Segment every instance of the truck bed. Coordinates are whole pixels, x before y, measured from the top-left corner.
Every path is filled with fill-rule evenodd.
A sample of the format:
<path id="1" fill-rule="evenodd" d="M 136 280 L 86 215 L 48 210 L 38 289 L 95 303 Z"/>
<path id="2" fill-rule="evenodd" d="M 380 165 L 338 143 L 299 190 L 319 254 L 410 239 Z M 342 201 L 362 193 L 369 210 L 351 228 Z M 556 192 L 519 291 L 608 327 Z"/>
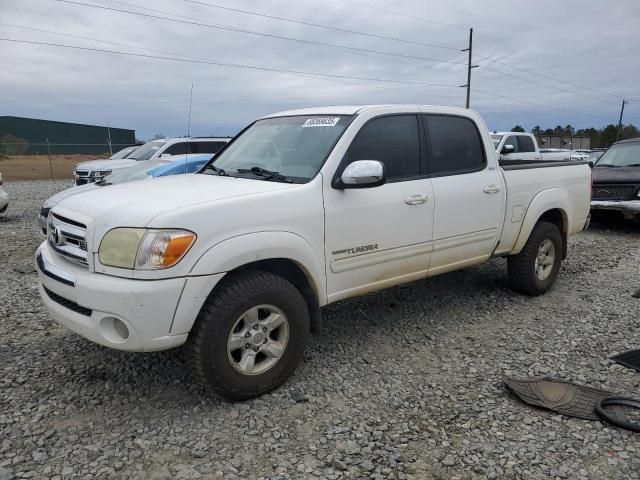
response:
<path id="1" fill-rule="evenodd" d="M 589 183 L 584 181 L 589 174 L 590 170 L 587 162 L 579 161 L 554 161 L 500 160 L 499 164 L 502 171 L 506 187 L 505 221 L 496 255 L 511 254 L 522 229 L 522 223 L 535 197 L 543 192 L 547 198 L 552 199 L 552 203 L 567 212 L 566 224 L 567 234 L 573 234 L 579 232 L 583 227 L 589 213 L 590 187 Z"/>
<path id="2" fill-rule="evenodd" d="M 500 167 L 504 170 L 514 170 L 540 168 L 557 167 L 565 166 L 586 165 L 588 162 L 580 161 L 558 161 L 532 160 L 500 159 L 499 162 Z"/>

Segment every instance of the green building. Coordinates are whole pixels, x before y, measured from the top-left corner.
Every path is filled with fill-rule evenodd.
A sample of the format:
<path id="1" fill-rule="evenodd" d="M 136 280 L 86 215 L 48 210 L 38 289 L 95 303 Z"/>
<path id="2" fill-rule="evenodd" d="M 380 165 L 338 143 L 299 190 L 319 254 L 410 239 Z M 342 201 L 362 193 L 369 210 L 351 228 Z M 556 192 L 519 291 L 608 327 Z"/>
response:
<path id="1" fill-rule="evenodd" d="M 135 131 L 133 130 L 103 126 L 98 126 L 28 118 L 9 116 L 0 116 L 0 151 L 9 154 L 46 154 L 50 152 L 54 154 L 103 154 L 111 151 L 115 152 L 128 146 L 135 145 Z"/>

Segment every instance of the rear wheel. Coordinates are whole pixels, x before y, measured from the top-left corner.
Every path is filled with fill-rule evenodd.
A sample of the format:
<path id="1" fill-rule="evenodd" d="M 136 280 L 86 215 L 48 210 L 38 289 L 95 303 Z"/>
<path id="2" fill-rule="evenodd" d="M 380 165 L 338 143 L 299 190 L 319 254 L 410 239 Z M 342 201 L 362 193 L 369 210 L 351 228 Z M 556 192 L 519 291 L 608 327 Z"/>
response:
<path id="1" fill-rule="evenodd" d="M 545 293 L 554 283 L 561 265 L 562 257 L 562 234 L 556 225 L 551 223 L 542 221 L 537 223 L 523 249 L 519 254 L 508 257 L 508 275 L 511 288 L 517 292 L 529 295 L 539 295 Z"/>
<path id="2" fill-rule="evenodd" d="M 190 335 L 192 361 L 201 382 L 222 396 L 232 400 L 242 400 L 261 395 L 281 385 L 294 371 L 301 359 L 308 336 L 310 323 L 308 310 L 304 299 L 296 287 L 282 277 L 266 272 L 254 271 L 230 275 L 206 302 L 201 311 Z"/>

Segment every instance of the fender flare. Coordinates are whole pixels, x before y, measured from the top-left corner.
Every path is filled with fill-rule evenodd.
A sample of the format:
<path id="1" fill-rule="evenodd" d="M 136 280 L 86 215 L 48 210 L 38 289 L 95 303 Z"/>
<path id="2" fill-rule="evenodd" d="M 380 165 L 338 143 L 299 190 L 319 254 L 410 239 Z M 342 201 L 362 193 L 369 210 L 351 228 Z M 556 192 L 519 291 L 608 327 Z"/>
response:
<path id="1" fill-rule="evenodd" d="M 323 256 L 318 255 L 310 244 L 300 235 L 286 231 L 263 231 L 232 237 L 212 246 L 197 260 L 189 274 L 193 276 L 209 275 L 229 272 L 245 265 L 263 260 L 274 259 L 284 259 L 293 261 L 305 274 L 318 299 L 320 305 L 326 304 L 326 281 L 323 263 Z"/>
<path id="2" fill-rule="evenodd" d="M 573 211 L 572 211 L 568 193 L 566 191 L 556 188 L 550 188 L 537 193 L 529 204 L 527 209 L 515 244 L 511 253 L 512 255 L 520 253 L 524 247 L 533 229 L 541 217 L 547 212 L 553 210 L 558 210 L 562 213 L 563 222 L 562 235 L 565 243 L 568 232 L 568 226 L 572 224 Z"/>

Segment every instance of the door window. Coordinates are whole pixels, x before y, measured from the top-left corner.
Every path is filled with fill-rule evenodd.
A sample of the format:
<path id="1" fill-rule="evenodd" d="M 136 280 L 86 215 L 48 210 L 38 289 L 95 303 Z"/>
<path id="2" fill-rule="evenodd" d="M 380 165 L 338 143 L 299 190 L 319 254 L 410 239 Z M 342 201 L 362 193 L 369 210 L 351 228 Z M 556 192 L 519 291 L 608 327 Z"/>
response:
<path id="1" fill-rule="evenodd" d="M 349 162 L 360 160 L 378 160 L 384 164 L 388 181 L 405 179 L 420 176 L 420 144 L 417 117 L 413 115 L 398 115 L 377 118 L 369 122 L 362 128 L 349 148 Z"/>
<path id="2" fill-rule="evenodd" d="M 427 148 L 428 170 L 429 174 L 435 176 L 459 174 L 482 170 L 487 165 L 481 138 L 477 128 L 473 121 L 465 117 L 441 115 L 424 115 L 424 119 L 427 132 L 426 138 Z"/>
<path id="3" fill-rule="evenodd" d="M 517 136 L 509 136 L 505 142 L 503 146 L 503 147 L 509 145 L 513 146 L 514 148 L 513 153 L 517 153 L 520 152 L 519 144 Z"/>
<path id="4" fill-rule="evenodd" d="M 187 154 L 191 153 L 190 146 L 188 142 L 180 142 L 172 145 L 167 148 L 162 154 L 177 155 Z"/>
<path id="5" fill-rule="evenodd" d="M 225 142 L 215 141 L 191 141 L 191 148 L 193 153 L 210 153 L 214 154 L 218 152 L 225 144 Z"/>
<path id="6" fill-rule="evenodd" d="M 535 147 L 533 141 L 530 137 L 526 136 L 518 136 L 519 152 L 535 152 Z"/>

